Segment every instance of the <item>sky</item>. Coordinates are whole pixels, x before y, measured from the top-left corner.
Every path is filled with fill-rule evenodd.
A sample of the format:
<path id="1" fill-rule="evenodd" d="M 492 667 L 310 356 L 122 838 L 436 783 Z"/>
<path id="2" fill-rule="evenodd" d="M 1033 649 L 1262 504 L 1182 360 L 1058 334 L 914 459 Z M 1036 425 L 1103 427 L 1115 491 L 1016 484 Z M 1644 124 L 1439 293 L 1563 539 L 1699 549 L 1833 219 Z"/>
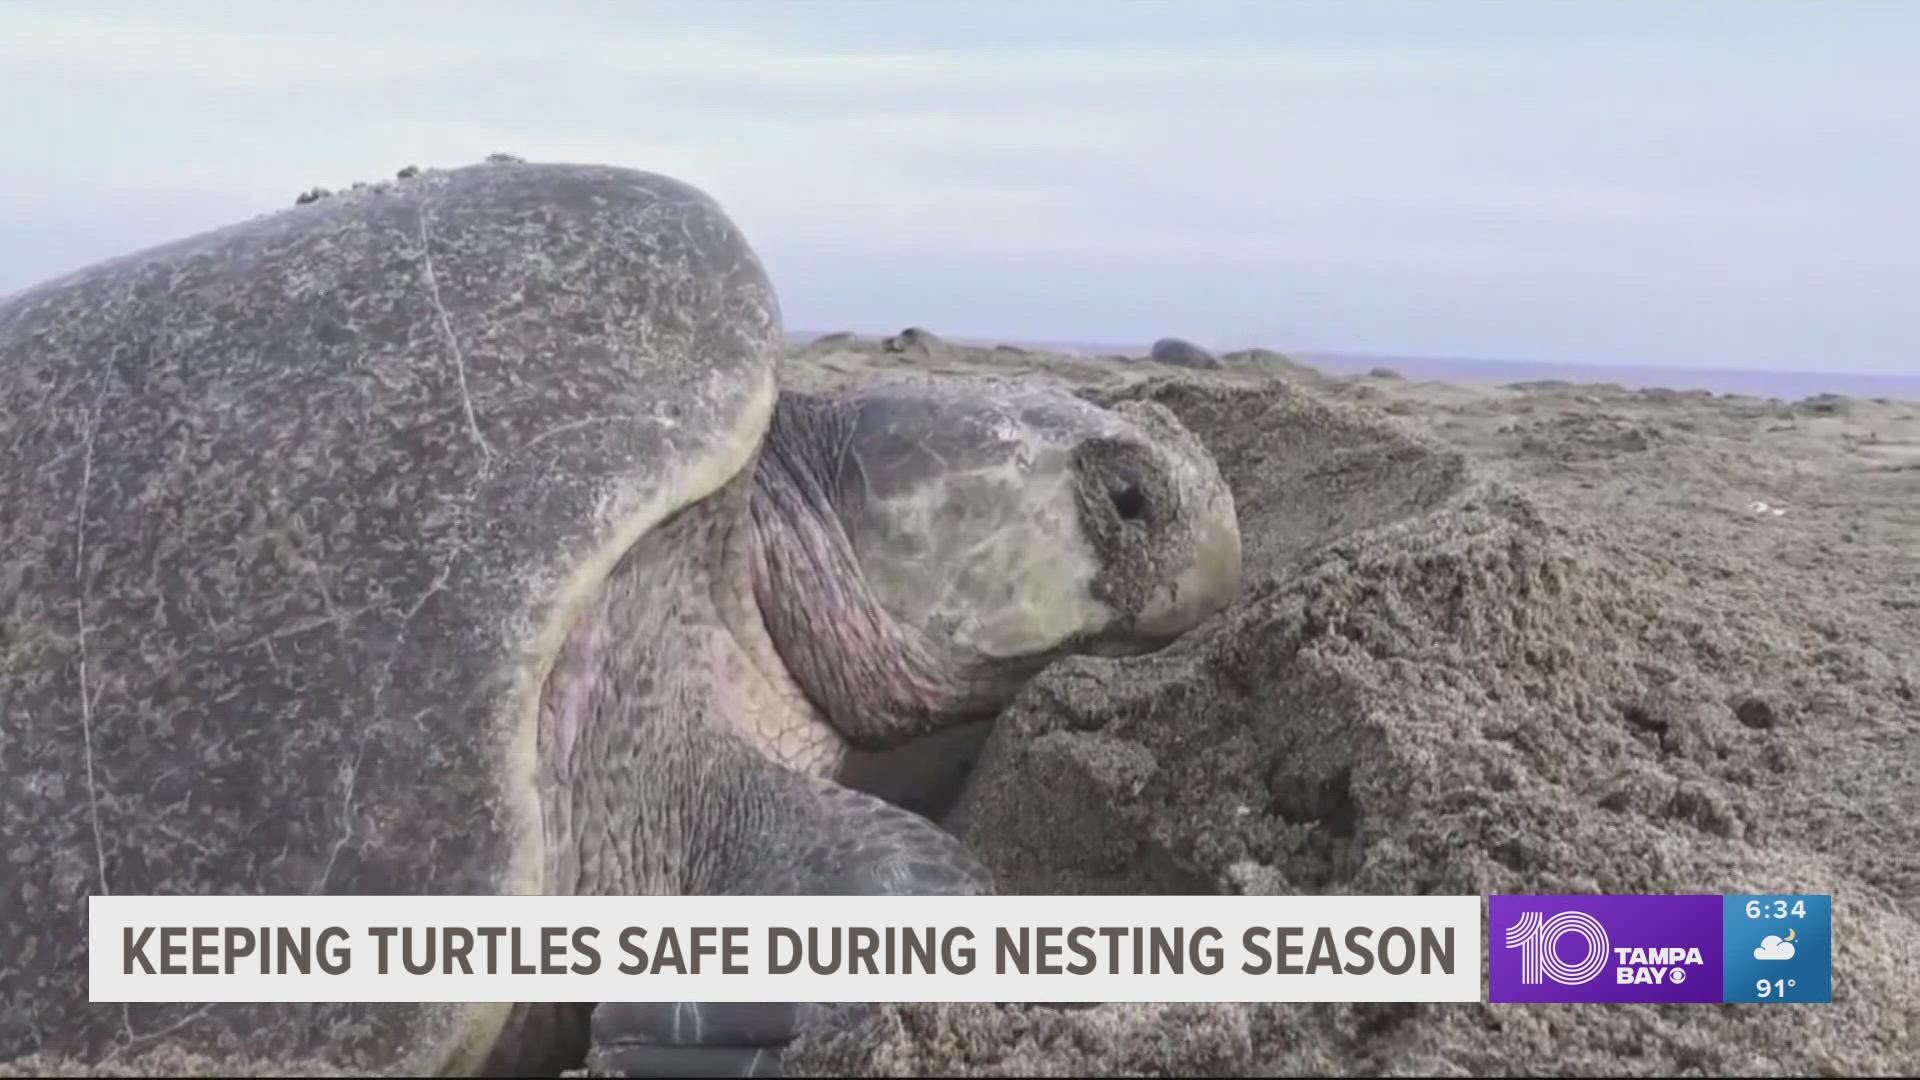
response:
<path id="1" fill-rule="evenodd" d="M 771 272 L 789 330 L 888 333 L 913 324 L 956 338 L 1135 344 L 1174 334 L 1211 346 L 1704 368 L 1920 374 L 1920 4 L 1892 2 L 1352 2 L 1156 0 L 931 3 L 749 0 L 515 4 L 441 0 L 192 3 L 0 2 L 0 295 L 102 259 L 289 206 L 300 191 L 388 177 L 404 165 L 456 167 L 502 151 L 533 160 L 593 161 L 672 174 L 709 192 L 741 226 Z"/>

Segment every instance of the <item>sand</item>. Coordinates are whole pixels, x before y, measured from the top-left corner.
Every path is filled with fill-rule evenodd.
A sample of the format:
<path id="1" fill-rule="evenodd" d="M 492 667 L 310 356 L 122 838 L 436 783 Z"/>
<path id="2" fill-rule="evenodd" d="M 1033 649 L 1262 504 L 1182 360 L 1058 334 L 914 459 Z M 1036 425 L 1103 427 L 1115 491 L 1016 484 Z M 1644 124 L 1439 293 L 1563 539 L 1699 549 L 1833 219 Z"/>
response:
<path id="1" fill-rule="evenodd" d="M 1162 653 L 1138 659 L 1065 661 L 1038 679 L 998 724 L 964 793 L 942 820 L 985 856 L 1007 892 L 1328 894 L 1807 891 L 1834 895 L 1834 1003 L 1802 1006 L 1115 1005 L 1081 1009 L 972 1005 L 879 1007 L 856 1024 L 808 1035 L 788 1056 L 792 1075 L 1898 1075 L 1920 1068 L 1920 466 L 1920 403 L 1817 398 L 1799 402 L 1550 383 L 1486 388 L 1407 381 L 1388 371 L 1336 380 L 1272 353 L 1227 354 L 1222 371 L 1184 371 L 1141 361 L 954 346 L 922 334 L 908 349 L 842 337 L 799 350 L 797 382 L 919 371 L 990 372 L 1066 381 L 1098 400 L 1144 395 L 1171 407 L 1213 448 L 1236 495 L 1247 545 L 1247 586 L 1232 610 Z"/>

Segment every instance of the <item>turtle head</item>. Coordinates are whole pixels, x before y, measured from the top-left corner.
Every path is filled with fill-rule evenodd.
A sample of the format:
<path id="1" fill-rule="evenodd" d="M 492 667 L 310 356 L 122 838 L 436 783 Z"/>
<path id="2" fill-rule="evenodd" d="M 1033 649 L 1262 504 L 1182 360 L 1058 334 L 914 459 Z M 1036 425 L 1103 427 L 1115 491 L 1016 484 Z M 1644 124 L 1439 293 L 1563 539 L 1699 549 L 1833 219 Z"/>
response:
<path id="1" fill-rule="evenodd" d="M 1233 499 L 1209 454 L 1164 406 L 1137 401 L 1106 410 L 1061 390 L 991 383 L 946 383 L 888 388 L 854 399 L 854 421 L 836 485 L 836 507 L 871 593 L 892 616 L 920 630 L 960 667 L 1026 669 L 1068 653 L 1133 654 L 1160 648 L 1226 606 L 1239 587 L 1241 552 Z"/>
<path id="2" fill-rule="evenodd" d="M 999 711 L 1046 663 L 1068 654 L 1131 655 L 1163 647 L 1227 606 L 1240 588 L 1241 546 L 1234 501 L 1207 449 L 1164 406 L 1144 401 L 1103 408 L 1060 389 L 985 380 L 953 380 L 884 385 L 833 397 L 782 396 L 756 491 L 756 519 L 764 490 L 802 502 L 826 523 L 823 542 L 845 553 L 833 567 L 818 565 L 804 581 L 793 569 L 762 575 L 763 610 L 829 601 L 833 614 L 799 618 L 767 612 L 776 644 L 846 622 L 879 627 L 876 640 L 835 639 L 836 656 L 805 659 L 800 666 L 866 661 L 866 653 L 884 654 L 868 678 L 900 691 L 880 714 L 929 712 L 907 735 Z M 844 732 L 848 727 L 830 699 L 860 694 L 841 685 L 812 695 Z M 790 536 L 773 536 L 767 547 L 793 546 Z"/>

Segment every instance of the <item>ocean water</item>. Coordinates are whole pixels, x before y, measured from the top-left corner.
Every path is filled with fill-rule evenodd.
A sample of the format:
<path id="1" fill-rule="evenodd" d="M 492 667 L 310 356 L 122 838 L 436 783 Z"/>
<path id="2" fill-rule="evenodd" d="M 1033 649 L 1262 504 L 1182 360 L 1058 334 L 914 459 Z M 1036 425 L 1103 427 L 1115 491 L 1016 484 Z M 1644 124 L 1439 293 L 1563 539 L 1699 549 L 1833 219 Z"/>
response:
<path id="1" fill-rule="evenodd" d="M 1664 368 L 1639 365 L 1566 364 L 1454 357 L 1383 355 L 1274 348 L 1278 352 L 1333 376 L 1363 374 L 1375 368 L 1390 368 L 1407 379 L 1493 385 L 1556 380 L 1576 384 L 1612 384 L 1628 389 L 1702 390 L 1721 395 L 1747 396 L 1791 402 L 1828 393 L 1861 399 L 1887 399 L 1920 403 L 1920 374 L 1890 374 L 1722 368 Z M 955 343 L 985 346 L 1004 344 L 1066 353 L 1144 356 L 1150 343 L 1072 343 L 955 337 Z M 821 336 L 817 331 L 789 335 L 797 343 Z"/>

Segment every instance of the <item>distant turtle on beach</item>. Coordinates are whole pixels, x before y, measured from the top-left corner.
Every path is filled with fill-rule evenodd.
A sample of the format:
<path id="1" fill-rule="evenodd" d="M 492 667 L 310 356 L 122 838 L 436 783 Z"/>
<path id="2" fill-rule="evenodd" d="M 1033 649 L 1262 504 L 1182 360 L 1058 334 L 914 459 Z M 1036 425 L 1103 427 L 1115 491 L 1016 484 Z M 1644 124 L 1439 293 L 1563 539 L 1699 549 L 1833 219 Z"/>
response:
<path id="1" fill-rule="evenodd" d="M 1073 653 L 1128 655 L 1159 648 L 1224 608 L 1240 587 L 1241 547 L 1233 500 L 1207 450 L 1159 404 L 1098 408 L 1068 393 L 1002 382 L 919 380 L 819 394 L 780 393 L 781 316 L 762 263 L 719 205 L 681 181 L 631 169 L 499 160 L 343 193 L 85 269 L 0 300 L 0 775 L 0 851 L 0 1063 L 71 1062 L 102 1070 L 185 1055 L 319 1072 L 426 1073 L 777 1074 L 781 1048 L 818 1010 L 806 1005 L 227 1004 L 115 1006 L 88 1003 L 87 897 L 112 894 L 977 894 L 992 883 L 958 841 L 925 819 L 839 782 L 842 760 L 995 715 L 1049 661 Z"/>
<path id="2" fill-rule="evenodd" d="M 1211 370 L 1222 368 L 1221 362 L 1211 353 L 1197 345 L 1180 338 L 1168 337 L 1159 339 L 1151 347 L 1148 358 L 1154 362 L 1193 369 Z"/>
<path id="3" fill-rule="evenodd" d="M 940 347 L 944 343 L 936 335 L 920 327 L 907 327 L 898 334 L 886 337 L 882 343 L 883 350 L 891 353 L 929 352 Z"/>

